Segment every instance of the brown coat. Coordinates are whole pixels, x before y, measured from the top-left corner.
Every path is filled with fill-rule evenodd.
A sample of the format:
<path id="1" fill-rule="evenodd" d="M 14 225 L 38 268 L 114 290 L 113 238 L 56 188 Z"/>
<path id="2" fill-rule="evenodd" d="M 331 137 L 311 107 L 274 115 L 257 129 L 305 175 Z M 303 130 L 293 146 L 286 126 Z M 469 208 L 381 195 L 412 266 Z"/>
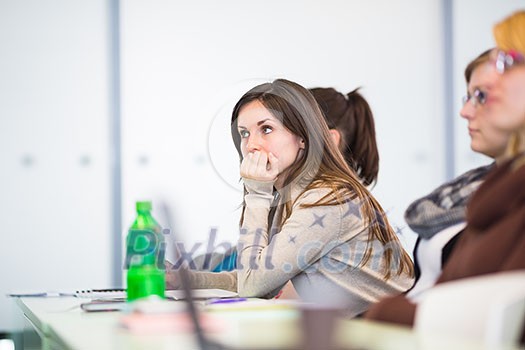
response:
<path id="1" fill-rule="evenodd" d="M 485 182 L 472 197 L 467 209 L 467 226 L 447 262 L 437 283 L 444 283 L 464 278 L 505 271 L 525 269 L 525 156 L 522 155 L 494 169 L 487 177 Z M 416 306 L 402 295 L 385 299 L 373 305 L 364 316 L 367 318 L 381 321 L 413 325 Z"/>

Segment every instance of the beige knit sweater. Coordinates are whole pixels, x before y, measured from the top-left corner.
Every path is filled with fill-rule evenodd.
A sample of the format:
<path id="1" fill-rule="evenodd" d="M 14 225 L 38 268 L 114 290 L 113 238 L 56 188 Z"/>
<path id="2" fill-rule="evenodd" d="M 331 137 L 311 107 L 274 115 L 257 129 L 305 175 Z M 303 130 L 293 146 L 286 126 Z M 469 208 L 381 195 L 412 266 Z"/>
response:
<path id="1" fill-rule="evenodd" d="M 245 197 L 246 206 L 238 246 L 238 266 L 236 271 L 216 273 L 199 271 L 192 272 L 192 288 L 219 288 L 236 291 L 242 296 L 255 297 L 270 297 L 275 295 L 290 279 L 302 299 L 327 305 L 335 305 L 345 308 L 350 316 L 364 312 L 368 306 L 386 296 L 398 294 L 408 289 L 413 283 L 413 278 L 405 274 L 397 275 L 397 263 L 393 268 L 390 280 L 384 280 L 385 266 L 383 255 L 385 249 L 399 249 L 398 245 L 386 246 L 377 241 L 367 242 L 368 231 L 357 200 L 338 205 L 303 208 L 302 204 L 313 204 L 331 191 L 327 188 L 313 189 L 304 193 L 298 198 L 303 189 L 297 186 L 291 190 L 293 205 L 292 214 L 280 228 L 276 224 L 283 213 L 276 213 L 272 229 L 268 230 L 268 218 L 273 199 L 273 183 L 267 183 L 250 180 L 244 180 L 248 193 Z M 371 259 L 362 267 L 361 262 L 367 247 L 373 248 Z"/>

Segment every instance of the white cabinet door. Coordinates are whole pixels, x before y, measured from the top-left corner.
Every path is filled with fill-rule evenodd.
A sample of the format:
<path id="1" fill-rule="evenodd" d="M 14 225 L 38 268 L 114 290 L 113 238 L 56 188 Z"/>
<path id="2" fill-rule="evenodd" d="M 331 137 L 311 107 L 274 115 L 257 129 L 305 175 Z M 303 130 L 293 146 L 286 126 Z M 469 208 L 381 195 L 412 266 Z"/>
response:
<path id="1" fill-rule="evenodd" d="M 0 112 L 0 161 L 2 165 L 0 179 L 0 219 L 1 223 L 0 246 L 0 310 L 12 310 L 5 295 L 8 291 L 61 290 L 110 285 L 111 267 L 111 228 L 109 104 L 108 92 L 109 76 L 109 7 L 106 0 L 75 1 L 59 0 L 52 1 L 4 0 L 0 2 Z M 0 316 L 0 331 L 18 328 L 12 311 L 1 311 Z"/>

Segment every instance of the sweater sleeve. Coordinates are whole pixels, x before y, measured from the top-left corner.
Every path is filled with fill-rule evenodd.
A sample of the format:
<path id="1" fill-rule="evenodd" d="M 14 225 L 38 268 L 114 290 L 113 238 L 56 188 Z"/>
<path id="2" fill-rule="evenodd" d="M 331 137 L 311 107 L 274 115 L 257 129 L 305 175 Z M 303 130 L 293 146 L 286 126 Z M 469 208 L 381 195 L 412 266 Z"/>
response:
<path id="1" fill-rule="evenodd" d="M 227 290 L 237 292 L 237 273 L 234 271 L 215 272 L 197 271 L 192 271 L 190 275 L 191 281 L 191 287 L 197 289 L 215 288 Z"/>
<path id="2" fill-rule="evenodd" d="M 257 297 L 264 296 L 281 287 L 293 277 L 306 270 L 337 244 L 341 229 L 342 207 L 337 205 L 304 208 L 301 204 L 317 202 L 327 191 L 312 190 L 305 193 L 294 203 L 291 216 L 285 222 L 278 233 L 271 235 L 271 240 L 268 230 L 268 215 L 273 197 L 271 184 L 249 180 L 245 180 L 245 185 L 248 192 L 244 199 L 246 204 L 239 242 L 238 291 L 240 296 Z"/>
<path id="3" fill-rule="evenodd" d="M 187 270 L 190 281 L 190 287 L 193 289 L 202 289 L 217 288 L 237 292 L 237 273 L 234 271 L 226 271 L 217 273 L 215 272 Z M 176 270 L 171 270 L 171 266 L 167 266 L 166 277 L 167 289 L 177 289 L 181 288 L 181 283 L 179 275 Z"/>

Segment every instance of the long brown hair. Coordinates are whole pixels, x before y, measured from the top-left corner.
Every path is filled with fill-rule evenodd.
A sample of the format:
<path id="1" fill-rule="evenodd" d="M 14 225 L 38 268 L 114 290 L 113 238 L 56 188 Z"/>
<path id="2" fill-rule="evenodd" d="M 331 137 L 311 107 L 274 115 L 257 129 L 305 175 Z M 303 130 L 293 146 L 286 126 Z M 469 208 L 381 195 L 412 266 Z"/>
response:
<path id="1" fill-rule="evenodd" d="M 368 103 L 362 95 L 358 92 L 358 88 L 344 95 L 333 88 L 318 88 L 308 89 L 317 101 L 321 110 L 325 117 L 329 128 L 337 130 L 341 135 L 341 141 L 340 148 L 346 161 L 361 179 L 366 186 L 376 182 L 379 169 L 379 156 L 376 139 L 374 118 L 372 111 Z"/>
<path id="2" fill-rule="evenodd" d="M 372 249 L 369 243 L 376 239 L 384 245 L 389 245 L 389 249 L 385 249 L 384 255 L 386 262 L 384 279 L 390 278 L 393 266 L 397 266 L 397 274 L 408 273 L 413 275 L 413 265 L 411 259 L 402 247 L 385 214 L 380 205 L 361 182 L 355 172 L 350 168 L 340 152 L 332 141 L 328 126 L 318 105 L 311 93 L 303 87 L 293 82 L 282 79 L 278 79 L 270 83 L 266 83 L 255 87 L 242 96 L 233 109 L 231 123 L 231 135 L 242 162 L 241 139 L 237 129 L 237 119 L 242 108 L 253 101 L 258 101 L 276 117 L 281 120 L 283 124 L 289 131 L 303 139 L 305 144 L 305 150 L 289 168 L 284 176 L 283 197 L 284 214 L 281 219 L 281 225 L 291 216 L 293 205 L 289 188 L 294 184 L 300 184 L 305 188 L 297 198 L 310 189 L 319 188 L 330 188 L 331 192 L 313 204 L 302 206 L 306 207 L 336 205 L 358 198 L 363 217 L 368 230 L 367 249 L 360 265 L 365 265 L 371 257 Z M 245 208 L 243 203 L 243 214 Z"/>

